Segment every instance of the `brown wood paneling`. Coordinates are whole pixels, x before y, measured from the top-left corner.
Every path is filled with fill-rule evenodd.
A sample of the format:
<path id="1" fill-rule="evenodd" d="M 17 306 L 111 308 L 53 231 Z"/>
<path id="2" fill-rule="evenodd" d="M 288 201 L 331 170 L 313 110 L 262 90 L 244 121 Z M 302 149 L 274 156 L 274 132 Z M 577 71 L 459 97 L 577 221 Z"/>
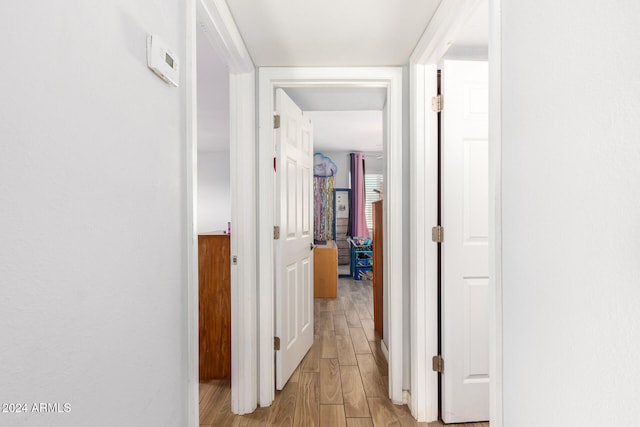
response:
<path id="1" fill-rule="evenodd" d="M 372 203 L 373 215 L 373 284 L 374 326 L 375 331 L 382 337 L 383 337 L 383 249 L 383 224 L 382 220 L 383 212 L 382 208 L 383 204 L 382 200 Z"/>
<path id="2" fill-rule="evenodd" d="M 213 379 L 219 379 L 230 378 L 231 366 L 231 306 L 230 283 L 230 240 L 229 235 L 200 235 L 198 240 L 199 272 L 199 375 L 200 381 L 207 381 Z"/>

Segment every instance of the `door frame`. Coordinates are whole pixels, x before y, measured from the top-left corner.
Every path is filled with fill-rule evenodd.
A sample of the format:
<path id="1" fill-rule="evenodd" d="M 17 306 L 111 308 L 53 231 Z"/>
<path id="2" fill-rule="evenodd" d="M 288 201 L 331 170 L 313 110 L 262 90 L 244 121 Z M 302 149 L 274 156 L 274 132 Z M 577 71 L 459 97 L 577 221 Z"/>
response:
<path id="1" fill-rule="evenodd" d="M 437 63 L 448 47 L 448 34 L 455 25 L 455 15 L 468 5 L 465 0 L 450 0 L 441 4 L 410 59 L 411 135 L 410 141 L 411 229 L 410 247 L 411 325 L 411 391 L 409 405 L 414 416 L 420 421 L 437 419 L 437 378 L 429 368 L 427 358 L 434 354 L 433 344 L 438 339 L 433 312 L 435 267 L 422 262 L 435 250 L 430 243 L 428 227 L 434 223 L 434 212 L 425 208 L 433 205 L 434 196 L 429 185 L 434 182 L 432 163 L 433 121 L 428 114 L 428 102 L 435 88 L 426 77 L 435 73 Z M 186 5 L 186 50 L 185 61 L 186 89 L 185 110 L 186 118 L 185 177 L 186 199 L 186 223 L 185 236 L 187 276 L 186 302 L 188 395 L 187 400 L 188 426 L 198 427 L 198 299 L 196 205 L 197 151 L 195 33 L 197 29 L 196 6 L 202 1 L 210 13 L 211 38 L 217 40 L 219 51 L 233 72 L 230 80 L 231 88 L 232 146 L 244 154 L 249 153 L 249 158 L 242 161 L 243 170 L 239 167 L 237 154 L 231 161 L 232 175 L 255 166 L 255 69 L 224 0 L 187 0 Z M 232 195 L 232 222 L 235 230 L 247 230 L 242 233 L 232 233 L 232 249 L 236 237 L 242 239 L 234 245 L 246 259 L 245 272 L 232 270 L 232 285 L 239 273 L 245 275 L 232 299 L 232 325 L 237 321 L 239 301 L 256 309 L 247 309 L 244 329 L 232 328 L 232 410 L 236 413 L 251 413 L 257 405 L 258 391 L 258 355 L 257 318 L 252 319 L 258 308 L 256 297 L 258 291 L 257 270 L 256 236 L 257 228 L 256 201 L 259 196 L 257 178 L 251 171 L 236 190 L 237 200 Z M 490 252 L 491 346 L 491 422 L 493 427 L 503 427 L 502 360 L 501 205 L 501 0 L 489 0 L 490 193 L 489 238 L 493 248 Z M 272 334 L 260 334 L 260 344 L 271 344 Z M 261 242 L 271 237 L 263 226 L 260 230 Z M 394 384 L 401 378 L 401 372 L 395 367 Z M 241 354 L 234 343 L 243 344 Z M 242 213 L 242 219 L 235 219 L 238 212 Z M 401 319 L 394 324 L 401 325 Z"/>
<path id="2" fill-rule="evenodd" d="M 186 4 L 185 103 L 186 138 L 185 155 L 185 244 L 187 285 L 185 302 L 186 322 L 186 367 L 188 375 L 186 403 L 188 426 L 195 427 L 199 425 L 199 367 L 198 256 L 197 204 L 197 63 L 196 32 L 204 29 L 219 58 L 229 67 L 230 103 L 230 149 L 231 221 L 233 228 L 230 238 L 231 255 L 237 257 L 237 264 L 231 264 L 231 408 L 236 415 L 253 412 L 257 406 L 257 325 L 256 276 L 257 254 L 256 250 L 255 161 L 255 68 L 230 12 L 224 0 L 187 0 Z"/>
<path id="3" fill-rule="evenodd" d="M 310 67 L 265 67 L 258 70 L 258 122 L 259 126 L 258 141 L 258 240 L 259 320 L 260 324 L 259 339 L 259 400 L 260 406 L 270 406 L 275 396 L 274 355 L 273 349 L 274 331 L 274 268 L 273 264 L 274 188 L 273 166 L 274 150 L 273 130 L 274 92 L 276 88 L 301 87 L 387 87 L 387 143 L 385 147 L 386 175 L 384 240 L 385 281 L 388 285 L 389 329 L 388 341 L 389 353 L 389 397 L 396 403 L 403 403 L 403 365 L 402 318 L 403 304 L 402 297 L 403 281 L 402 186 L 403 140 L 402 67 L 328 67 L 324 68 Z"/>
<path id="4" fill-rule="evenodd" d="M 427 361 L 437 353 L 437 268 L 436 245 L 431 242 L 429 228 L 436 224 L 437 188 L 437 121 L 435 113 L 431 112 L 431 98 L 437 94 L 436 79 L 438 65 L 468 17 L 481 4 L 481 0 L 451 0 L 441 3 L 411 56 L 409 65 L 411 84 L 410 103 L 411 199 L 410 224 L 413 231 L 410 244 L 411 330 L 411 389 L 410 406 L 412 414 L 418 421 L 436 421 L 438 416 L 438 376 L 431 369 Z M 501 73 L 501 0 L 489 0 L 489 228 L 490 360 L 490 420 L 492 427 L 503 427 L 502 361 L 501 200 Z"/>

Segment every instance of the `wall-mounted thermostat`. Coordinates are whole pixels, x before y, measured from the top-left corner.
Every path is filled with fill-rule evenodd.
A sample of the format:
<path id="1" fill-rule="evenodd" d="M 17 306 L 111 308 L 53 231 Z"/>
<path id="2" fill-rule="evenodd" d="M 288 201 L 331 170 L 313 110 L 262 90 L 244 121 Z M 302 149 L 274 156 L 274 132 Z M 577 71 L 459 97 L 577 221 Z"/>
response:
<path id="1" fill-rule="evenodd" d="M 162 40 L 158 35 L 149 35 L 147 38 L 147 57 L 148 67 L 152 69 L 155 73 L 167 83 L 176 87 L 178 86 L 179 78 L 179 60 L 175 54 Z"/>

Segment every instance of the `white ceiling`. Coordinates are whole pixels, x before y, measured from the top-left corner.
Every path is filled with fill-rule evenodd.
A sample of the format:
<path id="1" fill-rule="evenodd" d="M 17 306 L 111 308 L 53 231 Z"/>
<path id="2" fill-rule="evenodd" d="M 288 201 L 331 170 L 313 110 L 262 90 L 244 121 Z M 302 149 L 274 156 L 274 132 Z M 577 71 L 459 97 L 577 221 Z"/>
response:
<path id="1" fill-rule="evenodd" d="M 405 64 L 437 8 L 440 0 L 293 0 L 226 0 L 245 43 L 256 66 L 380 66 Z"/>
<path id="2" fill-rule="evenodd" d="M 439 4 L 441 0 L 397 0 L 393 1 L 369 0 L 226 0 L 245 43 L 256 66 L 376 66 L 405 64 Z M 353 151 L 382 152 L 382 109 L 386 101 L 386 90 L 382 88 L 286 88 L 287 93 L 315 123 L 315 149 L 323 151 Z M 227 67 L 222 64 L 206 36 L 198 29 L 198 150 L 219 151 L 229 149 L 229 84 Z M 486 47 L 488 38 L 488 13 L 487 0 L 483 1 L 459 35 L 453 46 L 467 48 Z"/>
<path id="3" fill-rule="evenodd" d="M 314 151 L 346 151 L 383 152 L 383 132 L 382 111 L 305 111 L 304 114 L 310 118 L 314 126 Z"/>
<path id="4" fill-rule="evenodd" d="M 382 110 L 386 102 L 387 91 L 386 88 L 350 88 L 346 87 L 342 88 L 332 88 L 302 87 L 300 88 L 286 88 L 285 91 L 294 102 L 304 111 L 328 111 L 367 110 Z"/>
<path id="5" fill-rule="evenodd" d="M 387 92 L 385 88 L 310 88 L 302 87 L 298 88 L 286 88 L 285 91 L 313 122 L 314 126 L 314 151 L 348 151 L 381 152 L 383 148 L 382 110 L 386 102 Z"/>

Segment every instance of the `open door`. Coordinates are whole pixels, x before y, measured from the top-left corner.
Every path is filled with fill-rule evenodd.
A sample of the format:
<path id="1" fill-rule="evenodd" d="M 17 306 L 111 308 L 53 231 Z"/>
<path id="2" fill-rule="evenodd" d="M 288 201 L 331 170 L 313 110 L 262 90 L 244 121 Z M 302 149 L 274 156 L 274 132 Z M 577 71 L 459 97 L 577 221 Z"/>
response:
<path id="1" fill-rule="evenodd" d="M 442 398 L 442 419 L 446 424 L 489 420 L 489 300 L 488 247 L 488 63 L 480 61 L 445 61 L 442 72 L 443 111 L 442 115 L 442 223 L 444 230 L 442 250 L 442 353 L 444 364 Z"/>
<path id="2" fill-rule="evenodd" d="M 275 198 L 277 229 L 274 243 L 275 275 L 275 288 L 276 376 L 276 389 L 281 390 L 312 345 L 314 337 L 313 314 L 313 150 L 313 129 L 310 120 L 306 119 L 300 109 L 286 94 L 282 89 L 276 89 L 275 106 L 280 123 L 275 126 L 276 157 L 274 166 L 276 170 Z"/>

